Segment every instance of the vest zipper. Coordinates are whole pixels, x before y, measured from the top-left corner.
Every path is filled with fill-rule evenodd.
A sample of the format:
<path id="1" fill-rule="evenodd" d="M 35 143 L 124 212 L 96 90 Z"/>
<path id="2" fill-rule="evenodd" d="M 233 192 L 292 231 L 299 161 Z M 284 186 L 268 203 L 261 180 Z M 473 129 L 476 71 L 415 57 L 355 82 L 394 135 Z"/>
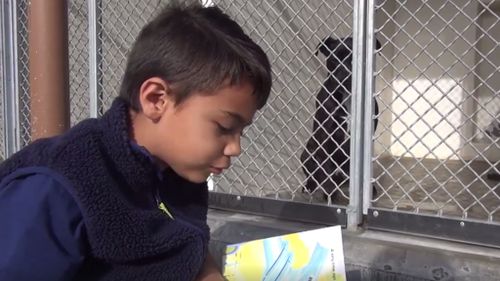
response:
<path id="1" fill-rule="evenodd" d="M 174 218 L 172 214 L 168 209 L 164 203 L 161 199 L 159 192 L 159 191 L 158 187 L 156 190 L 155 197 L 156 203 L 158 208 L 165 213 L 173 220 L 174 220 Z"/>

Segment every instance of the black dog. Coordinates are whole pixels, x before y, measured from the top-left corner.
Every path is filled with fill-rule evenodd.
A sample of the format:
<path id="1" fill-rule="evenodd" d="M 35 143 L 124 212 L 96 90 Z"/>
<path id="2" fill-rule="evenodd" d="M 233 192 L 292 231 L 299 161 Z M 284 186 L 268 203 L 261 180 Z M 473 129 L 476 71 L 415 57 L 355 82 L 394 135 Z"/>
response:
<path id="1" fill-rule="evenodd" d="M 325 192 L 325 199 L 331 196 L 333 201 L 335 191 L 339 190 L 340 186 L 348 180 L 350 169 L 349 157 L 350 153 L 350 131 L 349 124 L 352 76 L 352 47 L 353 41 L 351 37 L 338 40 L 327 37 L 317 48 L 326 58 L 326 64 L 329 74 L 316 98 L 316 109 L 313 126 L 313 134 L 306 144 L 306 148 L 301 155 L 303 170 L 307 178 L 305 189 L 312 193 L 321 185 Z M 379 109 L 377 103 L 374 99 L 374 105 L 375 114 L 378 115 Z M 376 44 L 377 51 L 381 46 L 377 39 Z M 374 131 L 378 122 L 374 119 Z"/>

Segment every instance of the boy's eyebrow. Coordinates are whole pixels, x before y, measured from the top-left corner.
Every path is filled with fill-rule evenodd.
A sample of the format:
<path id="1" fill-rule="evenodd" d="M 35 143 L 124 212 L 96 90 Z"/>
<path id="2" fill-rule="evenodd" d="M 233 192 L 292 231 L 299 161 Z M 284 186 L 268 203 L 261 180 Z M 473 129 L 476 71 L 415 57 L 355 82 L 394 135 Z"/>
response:
<path id="1" fill-rule="evenodd" d="M 243 117 L 239 114 L 234 112 L 222 110 L 222 112 L 234 119 L 236 119 L 238 123 L 242 124 L 246 126 L 247 126 L 253 123 L 251 119 L 249 122 L 246 121 L 244 117 Z"/>

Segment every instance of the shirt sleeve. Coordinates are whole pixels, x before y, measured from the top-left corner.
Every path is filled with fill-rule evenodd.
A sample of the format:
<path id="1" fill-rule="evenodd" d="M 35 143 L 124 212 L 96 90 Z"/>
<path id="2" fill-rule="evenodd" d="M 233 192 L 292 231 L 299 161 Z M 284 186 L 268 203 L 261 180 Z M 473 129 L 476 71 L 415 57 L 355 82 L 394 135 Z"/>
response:
<path id="1" fill-rule="evenodd" d="M 45 174 L 32 174 L 12 180 L 0 187 L 0 280 L 5 281 L 55 281 L 72 280 L 83 262 L 85 254 L 84 224 L 81 212 L 76 202 L 63 185 L 54 178 Z"/>

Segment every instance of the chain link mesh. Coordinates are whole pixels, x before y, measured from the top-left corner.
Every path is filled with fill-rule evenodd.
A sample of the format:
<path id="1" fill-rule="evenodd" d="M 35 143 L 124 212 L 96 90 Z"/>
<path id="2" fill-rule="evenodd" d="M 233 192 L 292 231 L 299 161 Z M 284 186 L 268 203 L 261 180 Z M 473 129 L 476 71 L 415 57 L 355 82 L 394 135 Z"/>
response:
<path id="1" fill-rule="evenodd" d="M 381 111 L 377 118 L 381 124 L 374 137 L 376 155 L 373 161 L 373 180 L 380 192 L 372 201 L 376 207 L 457 218 L 467 218 L 498 222 L 500 218 L 499 209 L 500 204 L 498 170 L 500 151 L 498 130 L 500 98 L 499 94 L 500 38 L 500 28 L 499 23 L 500 5 L 478 1 L 457 0 L 453 1 L 381 1 L 376 9 L 376 35 L 383 45 L 382 50 L 378 52 L 377 85 L 376 97 L 381 105 Z"/>
<path id="2" fill-rule="evenodd" d="M 324 195 L 340 191 L 346 200 L 347 195 L 340 186 L 347 186 L 348 178 L 334 188 L 326 189 L 323 182 L 317 182 L 317 188 L 309 191 L 303 189 L 307 180 L 317 181 L 311 175 L 323 168 L 321 163 L 317 163 L 308 178 L 304 174 L 300 158 L 306 143 L 312 134 L 316 97 L 327 75 L 325 58 L 315 55 L 318 46 L 326 37 L 343 38 L 350 36 L 352 32 L 353 12 L 351 1 L 278 1 L 212 1 L 234 18 L 257 43 L 265 50 L 271 61 L 274 79 L 272 93 L 267 105 L 255 118 L 254 123 L 248 130 L 242 144 L 242 155 L 235 160 L 231 168 L 225 175 L 215 177 L 217 191 L 222 192 L 260 197 L 320 203 L 325 203 Z M 306 156 L 313 161 L 319 161 L 311 155 Z M 346 138 L 348 143 L 349 134 L 345 132 Z M 321 100 L 319 107 L 325 107 Z M 329 196 L 327 202 L 332 203 Z M 317 130 L 321 130 L 322 123 Z"/>
<path id="3" fill-rule="evenodd" d="M 68 10 L 68 34 L 69 72 L 70 102 L 71 124 L 73 125 L 82 120 L 89 117 L 89 56 L 88 11 L 87 1 L 69 1 Z"/>
<path id="4" fill-rule="evenodd" d="M 100 55 L 102 61 L 97 62 L 99 77 L 97 77 L 99 86 L 102 92 L 98 97 L 98 112 L 102 112 L 107 109 L 118 92 L 126 61 L 127 53 L 141 28 L 167 1 L 147 1 L 131 0 L 126 2 L 120 1 L 98 1 L 96 12 L 98 16 L 97 25 L 98 34 L 96 36 L 100 47 L 97 51 Z M 87 1 L 70 1 L 69 28 L 70 40 L 69 44 L 70 62 L 71 108 L 72 124 L 88 117 L 90 112 L 89 84 L 89 73 L 88 46 L 89 42 L 88 27 L 88 6 Z"/>
<path id="5" fill-rule="evenodd" d="M 101 66 L 102 78 L 100 82 L 104 95 L 100 97 L 100 101 L 104 108 L 109 108 L 114 97 L 118 95 L 119 87 L 126 63 L 127 54 L 140 30 L 159 10 L 159 9 L 169 1 L 152 1 L 130 0 L 125 2 L 121 1 L 103 1 L 100 12 L 102 16 L 102 23 L 99 29 L 102 31 L 101 41 L 102 47 L 102 62 Z"/>
<path id="6" fill-rule="evenodd" d="M 19 120 L 20 140 L 21 146 L 24 146 L 31 142 L 30 99 L 29 72 L 29 55 L 28 32 L 28 1 L 19 1 L 18 4 L 17 14 L 18 22 L 18 36 L 17 40 L 18 44 L 18 67 L 19 75 L 18 73 L 19 87 Z"/>

